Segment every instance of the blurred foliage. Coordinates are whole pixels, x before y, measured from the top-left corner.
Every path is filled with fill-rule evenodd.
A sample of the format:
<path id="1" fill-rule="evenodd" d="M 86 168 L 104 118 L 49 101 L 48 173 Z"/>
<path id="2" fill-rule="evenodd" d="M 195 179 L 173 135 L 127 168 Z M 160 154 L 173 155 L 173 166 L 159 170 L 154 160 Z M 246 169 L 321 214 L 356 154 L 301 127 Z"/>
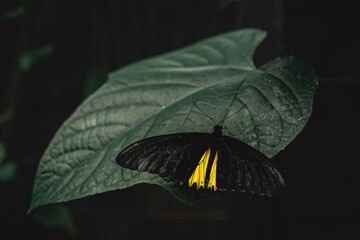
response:
<path id="1" fill-rule="evenodd" d="M 12 19 L 23 16 L 26 12 L 26 8 L 23 6 L 21 6 L 15 9 L 10 11 L 3 15 L 3 19 L 7 20 Z"/>
<path id="2" fill-rule="evenodd" d="M 33 220 L 38 223 L 47 227 L 52 228 L 54 227 L 63 229 L 67 231 L 71 234 L 76 234 L 76 227 L 70 212 L 68 208 L 61 204 L 57 204 L 59 205 L 53 205 L 47 206 L 43 208 L 38 209 L 35 213 L 31 215 Z"/>
<path id="3" fill-rule="evenodd" d="M 19 59 L 19 68 L 24 71 L 28 71 L 40 60 L 50 54 L 54 52 L 54 48 L 52 45 L 49 45 L 36 49 L 30 51 L 21 55 Z"/>
<path id="4" fill-rule="evenodd" d="M 85 98 L 95 91 L 95 90 L 99 88 L 106 78 L 107 72 L 101 67 L 95 67 L 95 68 L 90 70 L 88 74 L 86 79 L 86 83 L 84 85 L 83 93 L 83 97 Z"/>
<path id="5" fill-rule="evenodd" d="M 237 0 L 219 0 L 217 4 L 217 6 L 219 9 L 223 9 L 227 7 L 232 3 L 236 1 L 239 1 Z"/>
<path id="6" fill-rule="evenodd" d="M 7 109 L 9 110 L 4 111 L 6 112 L 0 113 L 0 124 L 4 123 L 10 119 L 14 116 L 14 112 L 13 109 Z"/>
<path id="7" fill-rule="evenodd" d="M 14 160 L 6 160 L 7 154 L 5 142 L 0 141 L 0 212 L 1 218 L 5 218 L 9 216 L 21 216 L 25 214 L 26 206 L 23 201 L 23 199 L 27 199 L 30 184 L 23 175 L 24 171 L 29 165 L 33 161 L 28 158 L 22 158 Z M 75 224 L 69 211 L 64 205 L 52 205 L 45 208 L 41 208 L 29 217 L 27 218 L 22 218 L 22 221 L 34 222 L 47 228 L 57 228 L 62 229 L 70 234 L 75 234 L 76 232 Z M 0 129 L 3 126 L 1 124 L 11 120 L 14 114 L 13 110 L 10 109 L 0 114 Z M 21 206 L 18 203 L 24 204 Z"/>
<path id="8" fill-rule="evenodd" d="M 0 165 L 1 167 L 1 163 L 2 163 L 6 156 L 6 148 L 4 143 L 0 141 Z"/>
<path id="9" fill-rule="evenodd" d="M 0 182 L 5 182 L 13 180 L 16 176 L 16 164 L 13 162 L 8 162 L 0 164 Z"/>
<path id="10" fill-rule="evenodd" d="M 60 229 L 71 234 L 76 233 L 75 226 L 69 211 L 65 206 L 51 206 L 40 209 L 29 216 L 26 216 L 26 210 L 31 190 L 31 182 L 29 179 L 32 174 L 29 170 L 31 170 L 35 160 L 32 156 L 20 156 L 9 159 L 7 146 L 13 146 L 6 142 L 6 133 L 13 136 L 16 132 L 16 123 L 18 120 L 15 112 L 18 112 L 22 105 L 14 104 L 22 101 L 23 96 L 21 95 L 22 83 L 25 75 L 19 74 L 19 70 L 24 72 L 28 72 L 43 59 L 54 52 L 54 45 L 45 45 L 42 47 L 32 49 L 19 54 L 15 54 L 17 66 L 13 66 L 7 69 L 7 71 L 4 79 L 8 79 L 7 89 L 1 100 L 4 100 L 4 105 L 0 106 L 6 109 L 8 109 L 0 113 L 0 133 L 3 133 L 0 137 L 0 210 L 1 220 L 0 224 L 5 227 L 1 233 L 6 237 L 8 232 L 14 238 L 21 238 L 16 236 L 22 236 L 21 231 L 14 233 L 12 228 L 6 225 L 14 219 L 17 219 L 18 226 L 37 226 L 38 229 Z M 20 6 L 2 15 L 2 20 L 10 20 L 24 16 L 28 12 L 26 7 Z M 15 46 L 19 47 L 23 43 L 26 36 L 20 34 L 21 40 L 16 44 L 8 46 L 8 50 Z M 11 21 L 7 21 L 3 24 L 13 24 Z M 28 18 L 22 22 L 28 24 Z M 17 148 L 21 151 L 20 144 Z M 11 38 L 11 34 L 5 37 Z"/>

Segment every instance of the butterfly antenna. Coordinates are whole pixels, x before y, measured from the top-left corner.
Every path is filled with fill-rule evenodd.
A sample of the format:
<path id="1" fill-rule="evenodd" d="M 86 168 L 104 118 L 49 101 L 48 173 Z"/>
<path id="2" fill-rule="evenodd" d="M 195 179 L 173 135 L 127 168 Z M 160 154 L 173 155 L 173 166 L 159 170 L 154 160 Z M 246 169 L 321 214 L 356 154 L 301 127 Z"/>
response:
<path id="1" fill-rule="evenodd" d="M 199 108 L 196 103 L 192 101 L 192 102 L 196 108 L 200 109 L 198 110 L 200 111 L 206 116 L 216 125 L 218 124 L 212 119 L 214 118 L 211 117 L 202 110 Z"/>
<path id="2" fill-rule="evenodd" d="M 234 113 L 226 117 L 217 124 L 218 125 L 219 125 L 225 121 L 227 119 L 233 116 L 243 110 L 247 105 L 246 103 L 244 106 Z"/>

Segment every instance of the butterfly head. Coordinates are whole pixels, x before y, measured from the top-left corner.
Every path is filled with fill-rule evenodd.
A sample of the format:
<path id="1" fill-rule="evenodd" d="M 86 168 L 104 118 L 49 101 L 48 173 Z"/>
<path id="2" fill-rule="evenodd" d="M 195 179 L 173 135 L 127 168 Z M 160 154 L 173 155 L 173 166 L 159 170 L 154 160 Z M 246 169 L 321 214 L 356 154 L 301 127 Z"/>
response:
<path id="1" fill-rule="evenodd" d="M 224 121 L 229 118 L 240 112 L 242 110 L 248 105 L 246 104 L 245 104 L 237 111 L 229 115 L 224 118 L 219 122 L 218 123 L 214 121 L 212 117 L 211 117 L 202 110 L 199 107 L 195 102 L 192 102 L 194 106 L 208 118 L 215 124 L 214 126 L 214 130 L 212 134 L 212 135 L 217 136 L 222 136 L 222 133 L 223 127 L 221 126 Z"/>
<path id="2" fill-rule="evenodd" d="M 220 137 L 222 136 L 222 132 L 223 128 L 222 126 L 217 124 L 217 125 L 214 126 L 214 129 L 212 135 L 216 137 Z"/>

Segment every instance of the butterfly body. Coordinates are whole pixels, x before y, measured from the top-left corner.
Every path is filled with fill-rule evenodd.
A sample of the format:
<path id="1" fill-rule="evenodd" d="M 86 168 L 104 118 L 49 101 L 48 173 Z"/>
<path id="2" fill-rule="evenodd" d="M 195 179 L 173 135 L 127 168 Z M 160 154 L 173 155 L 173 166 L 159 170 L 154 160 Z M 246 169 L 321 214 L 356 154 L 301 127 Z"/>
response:
<path id="1" fill-rule="evenodd" d="M 216 124 L 212 133 L 191 132 L 162 135 L 148 138 L 138 141 L 128 146 L 121 152 L 117 156 L 116 161 L 120 166 L 134 170 L 150 172 L 187 186 L 192 187 L 197 190 L 204 189 L 211 191 L 240 191 L 251 192 L 263 195 L 276 195 L 285 183 L 280 174 L 265 155 L 243 142 L 230 136 L 223 135 L 221 126 Z"/>

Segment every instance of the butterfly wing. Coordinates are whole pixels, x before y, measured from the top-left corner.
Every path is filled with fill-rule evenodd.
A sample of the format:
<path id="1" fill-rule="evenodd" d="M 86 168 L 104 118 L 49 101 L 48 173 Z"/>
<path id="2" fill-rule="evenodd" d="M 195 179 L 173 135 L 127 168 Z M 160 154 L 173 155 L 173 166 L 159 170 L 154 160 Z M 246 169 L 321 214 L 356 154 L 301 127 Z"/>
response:
<path id="1" fill-rule="evenodd" d="M 217 187 L 221 190 L 237 190 L 265 195 L 277 195 L 284 185 L 284 181 L 281 175 L 276 168 L 272 165 L 267 157 L 260 152 L 237 139 L 227 136 L 223 136 L 223 140 L 220 141 L 218 153 Z"/>
<path id="2" fill-rule="evenodd" d="M 210 134 L 206 133 L 195 133 L 182 133 L 156 136 L 138 141 L 128 146 L 121 152 L 117 156 L 116 161 L 120 166 L 134 170 L 145 171 L 156 174 L 162 177 L 166 177 L 174 181 L 183 182 L 187 181 L 195 169 L 199 161 L 210 143 Z"/>

